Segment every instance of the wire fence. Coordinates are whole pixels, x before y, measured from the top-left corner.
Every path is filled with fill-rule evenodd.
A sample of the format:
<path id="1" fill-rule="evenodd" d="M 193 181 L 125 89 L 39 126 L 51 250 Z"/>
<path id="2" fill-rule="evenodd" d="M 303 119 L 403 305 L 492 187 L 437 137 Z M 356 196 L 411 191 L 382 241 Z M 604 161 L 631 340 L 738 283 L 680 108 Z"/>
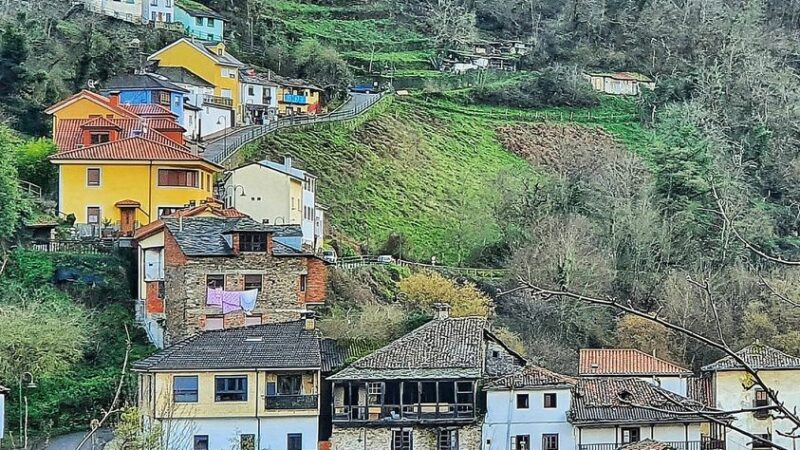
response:
<path id="1" fill-rule="evenodd" d="M 319 124 L 344 121 L 353 119 L 360 115 L 386 96 L 382 93 L 369 97 L 366 101 L 357 104 L 351 109 L 341 110 L 326 114 L 312 116 L 292 117 L 281 118 L 262 126 L 251 127 L 244 132 L 237 135 L 231 140 L 230 136 L 222 151 L 213 155 L 209 158 L 213 163 L 221 164 L 226 161 L 244 146 L 259 139 L 268 134 L 284 128 L 296 127 Z"/>

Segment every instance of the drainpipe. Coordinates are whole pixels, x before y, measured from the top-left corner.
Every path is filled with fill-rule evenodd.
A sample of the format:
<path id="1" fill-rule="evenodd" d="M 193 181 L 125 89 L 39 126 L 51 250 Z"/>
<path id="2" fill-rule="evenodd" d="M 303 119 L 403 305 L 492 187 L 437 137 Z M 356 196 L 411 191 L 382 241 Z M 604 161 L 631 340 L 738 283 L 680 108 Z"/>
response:
<path id="1" fill-rule="evenodd" d="M 147 215 L 148 219 L 148 223 L 152 220 L 152 189 L 153 191 L 152 182 L 152 177 L 153 162 L 152 158 L 149 162 L 149 175 L 148 198 L 148 211 Z"/>
<path id="2" fill-rule="evenodd" d="M 259 409 L 258 401 L 260 397 L 259 388 L 259 372 L 256 368 L 256 391 L 255 412 L 254 410 L 257 421 L 256 449 L 261 449 L 261 427 Z M 264 398 L 264 402 L 266 402 L 266 398 Z"/>

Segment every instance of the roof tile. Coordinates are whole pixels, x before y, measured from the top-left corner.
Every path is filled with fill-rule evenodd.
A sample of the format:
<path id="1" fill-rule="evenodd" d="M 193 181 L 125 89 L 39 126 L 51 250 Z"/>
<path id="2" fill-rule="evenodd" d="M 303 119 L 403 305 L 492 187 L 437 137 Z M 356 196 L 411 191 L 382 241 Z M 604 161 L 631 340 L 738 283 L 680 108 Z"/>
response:
<path id="1" fill-rule="evenodd" d="M 757 370 L 774 369 L 800 369 L 800 358 L 789 355 L 771 347 L 756 342 L 735 353 L 742 359 L 752 368 Z M 703 371 L 745 370 L 743 366 L 731 356 L 727 356 L 719 360 L 702 368 Z"/>
<path id="2" fill-rule="evenodd" d="M 579 360 L 579 375 L 615 375 L 622 376 L 645 375 L 672 375 L 691 374 L 690 370 L 635 349 L 581 349 Z"/>

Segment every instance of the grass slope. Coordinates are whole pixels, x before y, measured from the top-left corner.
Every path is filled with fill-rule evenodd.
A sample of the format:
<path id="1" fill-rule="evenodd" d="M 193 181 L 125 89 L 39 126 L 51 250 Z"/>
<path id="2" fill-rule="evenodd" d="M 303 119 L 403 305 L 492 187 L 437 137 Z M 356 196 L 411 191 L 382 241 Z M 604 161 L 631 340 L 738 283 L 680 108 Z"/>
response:
<path id="1" fill-rule="evenodd" d="M 351 123 L 320 126 L 271 135 L 264 142 L 241 151 L 239 162 L 268 158 L 277 160 L 284 154 L 291 154 L 309 170 L 320 177 L 320 201 L 330 208 L 328 220 L 337 236 L 354 238 L 360 242 L 369 241 L 371 250 L 381 245 L 392 231 L 402 233 L 411 241 L 406 251 L 412 257 L 427 261 L 432 255 L 447 263 L 461 263 L 472 249 L 498 241 L 501 236 L 492 209 L 497 200 L 496 181 L 501 176 L 536 178 L 539 174 L 528 163 L 506 150 L 498 140 L 496 129 L 503 124 L 549 120 L 572 120 L 588 126 L 601 126 L 622 142 L 636 151 L 643 151 L 651 137 L 639 127 L 626 102 L 608 102 L 591 110 L 554 109 L 538 111 L 527 111 L 479 106 L 467 106 L 448 99 L 394 98 L 379 105 L 365 117 Z"/>

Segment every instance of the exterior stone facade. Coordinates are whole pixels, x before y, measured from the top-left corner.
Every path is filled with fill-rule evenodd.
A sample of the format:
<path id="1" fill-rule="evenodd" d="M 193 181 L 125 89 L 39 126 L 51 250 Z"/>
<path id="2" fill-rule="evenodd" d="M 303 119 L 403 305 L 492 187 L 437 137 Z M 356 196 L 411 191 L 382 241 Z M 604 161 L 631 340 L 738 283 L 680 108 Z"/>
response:
<path id="1" fill-rule="evenodd" d="M 331 450 L 393 450 L 392 444 L 393 430 L 412 429 L 412 450 L 439 450 L 437 446 L 437 438 L 440 430 L 458 430 L 458 449 L 463 450 L 481 450 L 481 424 L 474 424 L 463 426 L 455 426 L 425 427 L 421 426 L 403 427 L 399 424 L 395 427 L 388 426 L 384 428 L 364 427 L 334 427 L 331 439 Z"/>

